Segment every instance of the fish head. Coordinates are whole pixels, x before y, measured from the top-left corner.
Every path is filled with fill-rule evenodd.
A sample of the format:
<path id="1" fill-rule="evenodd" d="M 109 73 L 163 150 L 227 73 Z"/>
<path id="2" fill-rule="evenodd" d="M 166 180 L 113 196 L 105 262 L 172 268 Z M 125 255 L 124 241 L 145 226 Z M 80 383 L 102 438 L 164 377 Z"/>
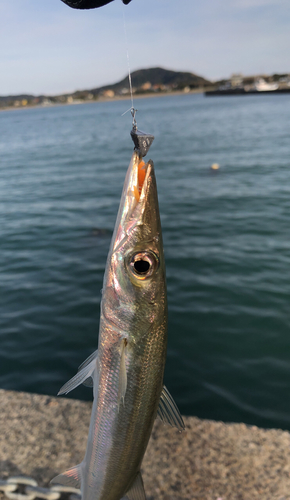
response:
<path id="1" fill-rule="evenodd" d="M 140 330 L 140 323 L 151 323 L 159 318 L 163 321 L 167 311 L 164 254 L 156 182 L 153 163 L 150 159 L 146 164 L 140 158 L 138 153 L 134 152 L 127 172 L 114 232 L 108 257 L 104 281 L 103 294 L 104 304 L 108 316 L 123 329 L 132 329 L 132 323 L 138 319 L 138 327 Z"/>

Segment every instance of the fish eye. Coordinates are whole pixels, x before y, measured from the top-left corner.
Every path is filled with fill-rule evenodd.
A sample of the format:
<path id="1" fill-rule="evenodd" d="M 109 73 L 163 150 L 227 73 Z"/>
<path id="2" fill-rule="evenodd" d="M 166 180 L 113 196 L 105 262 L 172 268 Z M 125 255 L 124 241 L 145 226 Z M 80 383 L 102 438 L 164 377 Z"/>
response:
<path id="1" fill-rule="evenodd" d="M 147 274 L 150 268 L 150 264 L 147 260 L 139 259 L 141 260 L 136 260 L 134 263 L 134 270 L 139 274 Z"/>
<path id="2" fill-rule="evenodd" d="M 131 258 L 129 267 L 132 274 L 139 279 L 145 279 L 151 276 L 155 272 L 158 267 L 159 262 L 157 256 L 152 252 L 145 251 L 147 252 L 139 252 L 134 254 Z"/>

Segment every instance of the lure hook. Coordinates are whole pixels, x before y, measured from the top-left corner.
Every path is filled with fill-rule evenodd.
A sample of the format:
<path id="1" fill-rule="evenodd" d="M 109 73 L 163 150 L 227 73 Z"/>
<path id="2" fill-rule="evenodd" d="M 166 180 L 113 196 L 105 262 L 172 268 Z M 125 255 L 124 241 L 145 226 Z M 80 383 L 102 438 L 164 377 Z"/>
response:
<path id="1" fill-rule="evenodd" d="M 137 127 L 136 114 L 137 110 L 133 106 L 121 115 L 123 116 L 130 111 L 132 116 L 132 129 L 130 133 L 135 147 L 135 151 L 139 151 L 138 152 L 141 157 L 147 156 L 146 155 L 154 139 L 153 135 L 140 131 Z"/>
<path id="2" fill-rule="evenodd" d="M 131 112 L 133 122 L 132 120 L 132 126 L 133 130 L 137 130 L 137 127 L 136 114 L 138 110 L 133 107 L 132 106 L 130 110 Z"/>

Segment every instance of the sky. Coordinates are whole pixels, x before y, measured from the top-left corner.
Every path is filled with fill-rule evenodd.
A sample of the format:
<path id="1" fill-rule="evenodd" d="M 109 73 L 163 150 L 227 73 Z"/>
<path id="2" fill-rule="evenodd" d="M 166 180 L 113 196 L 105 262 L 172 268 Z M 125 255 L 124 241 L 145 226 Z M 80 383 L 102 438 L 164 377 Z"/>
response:
<path id="1" fill-rule="evenodd" d="M 245 75 L 281 73 L 290 72 L 290 0 L 133 0 L 125 7 L 121 0 L 115 0 L 106 6 L 91 10 L 73 10 L 59 0 L 0 0 L 0 95 L 13 95 L 21 93 L 50 95 L 97 87 L 119 81 L 128 74 L 128 56 L 131 71 L 157 66 L 180 71 L 190 71 L 211 80 L 216 80 L 229 77 L 232 73 L 241 73 Z"/>

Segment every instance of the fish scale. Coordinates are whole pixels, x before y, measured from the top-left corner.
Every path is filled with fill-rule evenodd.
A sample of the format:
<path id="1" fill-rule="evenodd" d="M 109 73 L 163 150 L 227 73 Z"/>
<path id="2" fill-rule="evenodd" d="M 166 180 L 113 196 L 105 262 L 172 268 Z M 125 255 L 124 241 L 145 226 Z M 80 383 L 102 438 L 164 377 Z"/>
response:
<path id="1" fill-rule="evenodd" d="M 94 397 L 86 454 L 82 463 L 54 479 L 55 483 L 77 486 L 81 488 L 82 500 L 120 500 L 126 496 L 130 500 L 145 500 L 145 493 L 140 471 L 142 461 L 157 414 L 164 421 L 182 430 L 184 426 L 180 413 L 163 383 L 167 343 L 167 308 L 165 266 L 157 192 L 153 163 L 149 161 L 145 166 L 141 159 L 137 150 L 132 157 L 126 177 L 104 276 L 98 350 L 81 365 L 78 373 L 59 392 L 67 393 L 82 382 L 90 385 L 93 379 Z M 145 170 L 145 175 L 139 176 L 139 167 Z"/>
<path id="2" fill-rule="evenodd" d="M 106 496 L 109 500 L 108 490 L 113 478 L 118 490 L 124 477 L 127 483 L 122 487 L 120 495 L 125 493 L 129 481 L 126 477 L 130 469 L 136 473 L 150 437 L 152 427 L 156 414 L 163 383 L 160 374 L 160 363 L 164 365 L 164 353 L 160 348 L 156 356 L 156 338 L 149 338 L 141 352 L 137 352 L 128 367 L 128 384 L 124 404 L 120 404 L 119 414 L 115 407 L 115 411 L 109 414 L 106 409 L 109 402 L 116 401 L 118 389 L 118 374 L 117 370 L 109 388 L 107 383 L 107 389 L 104 394 L 105 400 L 99 392 L 99 407 L 96 411 L 100 413 L 97 421 L 112 422 L 114 441 L 106 448 L 112 452 L 107 460 L 106 476 L 104 480 L 104 489 Z M 106 380 L 111 367 L 107 359 L 108 372 L 103 373 Z M 100 454 L 100 462 L 104 460 L 103 449 Z M 163 336 L 157 335 L 157 341 Z M 152 365 L 157 367 L 152 371 Z M 102 436 L 105 441 L 107 436 Z M 99 385 L 102 386 L 102 378 Z M 138 409 L 143 408 L 141 413 Z M 119 496 L 112 496 L 113 499 Z M 141 350 L 139 345 L 137 350 Z M 103 407 L 105 411 L 101 412 Z"/>

